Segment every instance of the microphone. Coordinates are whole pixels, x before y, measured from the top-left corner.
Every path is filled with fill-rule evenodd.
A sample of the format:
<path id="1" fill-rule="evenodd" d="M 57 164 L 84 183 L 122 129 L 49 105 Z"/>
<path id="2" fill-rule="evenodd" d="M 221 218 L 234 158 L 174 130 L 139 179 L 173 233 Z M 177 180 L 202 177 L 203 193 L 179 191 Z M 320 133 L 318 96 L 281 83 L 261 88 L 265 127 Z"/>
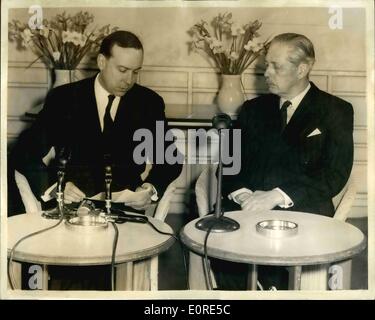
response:
<path id="1" fill-rule="evenodd" d="M 66 149 L 68 148 L 63 147 L 58 154 L 57 159 L 57 170 L 58 168 L 57 175 L 58 179 L 57 184 L 57 193 L 63 193 L 63 186 L 65 174 L 66 166 L 69 160 L 70 160 L 71 154 L 69 150 Z M 59 198 L 58 201 L 60 200 Z"/>
<path id="2" fill-rule="evenodd" d="M 57 186 L 56 197 L 58 208 L 58 212 L 60 217 L 63 217 L 64 213 L 64 201 L 63 197 L 64 193 L 64 187 L 65 189 L 64 182 L 65 176 L 66 166 L 71 157 L 71 153 L 70 149 L 66 147 L 62 147 L 59 152 L 58 155 L 58 159 L 57 157 L 58 162 L 57 167 L 58 167 L 57 176 Z"/>
<path id="3" fill-rule="evenodd" d="M 70 148 L 62 147 L 57 153 L 57 158 L 56 156 L 57 164 L 57 179 L 56 194 L 57 208 L 48 211 L 42 212 L 42 216 L 48 219 L 60 219 L 64 218 L 64 200 L 65 176 L 67 163 L 70 161 L 71 156 L 71 152 Z"/>
<path id="4" fill-rule="evenodd" d="M 219 130 L 224 129 L 231 127 L 232 123 L 230 116 L 224 113 L 219 113 L 215 115 L 212 120 L 212 125 L 215 129 Z"/>
<path id="5" fill-rule="evenodd" d="M 195 226 L 199 229 L 205 231 L 211 230 L 213 232 L 228 232 L 237 230 L 240 226 L 236 221 L 223 215 L 221 202 L 222 198 L 222 185 L 223 167 L 221 150 L 222 140 L 222 129 L 226 129 L 230 127 L 232 123 L 230 116 L 224 113 L 219 113 L 212 118 L 212 123 L 213 127 L 217 129 L 219 134 L 219 158 L 218 173 L 217 190 L 217 194 L 215 210 L 215 214 L 201 219 L 197 222 Z"/>

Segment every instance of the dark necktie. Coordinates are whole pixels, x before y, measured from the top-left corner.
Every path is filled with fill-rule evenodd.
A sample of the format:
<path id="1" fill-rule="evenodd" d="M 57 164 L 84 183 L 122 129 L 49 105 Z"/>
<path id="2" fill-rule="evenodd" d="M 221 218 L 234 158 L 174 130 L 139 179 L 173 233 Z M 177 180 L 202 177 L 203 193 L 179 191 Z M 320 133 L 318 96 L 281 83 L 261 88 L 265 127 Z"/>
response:
<path id="1" fill-rule="evenodd" d="M 287 109 L 292 103 L 288 100 L 283 103 L 283 104 L 280 111 L 281 113 L 281 130 L 282 132 L 285 128 L 287 124 Z"/>
<path id="2" fill-rule="evenodd" d="M 108 101 L 105 112 L 103 126 L 103 135 L 106 140 L 106 143 L 110 142 L 106 139 L 110 139 L 113 125 L 113 121 L 111 117 L 110 111 L 114 100 L 115 99 L 115 95 L 108 95 Z"/>

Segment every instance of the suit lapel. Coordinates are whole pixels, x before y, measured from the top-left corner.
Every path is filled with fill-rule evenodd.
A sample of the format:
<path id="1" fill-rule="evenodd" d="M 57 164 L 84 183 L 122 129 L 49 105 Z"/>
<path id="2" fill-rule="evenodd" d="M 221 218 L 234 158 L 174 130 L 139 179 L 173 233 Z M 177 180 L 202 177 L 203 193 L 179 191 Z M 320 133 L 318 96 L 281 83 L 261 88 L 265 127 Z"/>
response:
<path id="1" fill-rule="evenodd" d="M 130 89 L 120 100 L 116 115 L 114 121 L 114 126 L 118 128 L 123 126 L 122 131 L 134 127 L 139 121 L 138 116 L 143 117 L 148 116 L 142 112 L 140 108 L 141 108 L 137 100 L 137 94 L 135 93 L 137 89 L 137 84 L 134 84 L 133 88 Z M 124 126 L 124 122 L 127 124 Z"/>
<path id="2" fill-rule="evenodd" d="M 317 118 L 316 114 L 317 108 L 316 98 L 318 90 L 316 86 L 312 82 L 310 89 L 302 100 L 300 104 L 287 125 L 283 133 L 283 137 L 290 143 L 294 144 L 299 142 L 300 140 L 304 138 L 308 131 L 311 131 L 316 124 Z"/>
<path id="3" fill-rule="evenodd" d="M 269 100 L 267 101 L 266 105 L 261 108 L 262 112 L 261 114 L 261 118 L 257 120 L 259 123 L 260 127 L 264 127 L 265 132 L 262 134 L 272 134 L 270 135 L 278 134 L 279 136 L 280 131 L 281 117 L 279 108 L 279 104 L 280 98 L 277 96 L 273 94 L 269 96 Z"/>
<path id="4" fill-rule="evenodd" d="M 85 120 L 84 121 L 85 129 L 93 135 L 97 136 L 101 136 L 101 129 L 96 100 L 94 87 L 94 83 L 96 76 L 91 78 L 87 81 L 82 89 L 77 92 L 79 102 L 78 107 L 82 109 L 82 114 Z"/>

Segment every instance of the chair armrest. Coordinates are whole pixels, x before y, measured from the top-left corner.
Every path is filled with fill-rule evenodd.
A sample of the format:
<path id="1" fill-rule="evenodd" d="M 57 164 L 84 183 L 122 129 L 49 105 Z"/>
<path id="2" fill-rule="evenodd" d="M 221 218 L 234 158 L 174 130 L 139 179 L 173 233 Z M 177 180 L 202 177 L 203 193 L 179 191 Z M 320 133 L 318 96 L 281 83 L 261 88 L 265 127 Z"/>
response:
<path id="1" fill-rule="evenodd" d="M 43 209 L 41 209 L 41 204 L 37 199 L 33 193 L 29 184 L 26 177 L 22 174 L 16 170 L 15 171 L 15 181 L 20 193 L 23 204 L 25 208 L 26 213 L 34 213 L 39 212 Z"/>
<path id="2" fill-rule="evenodd" d="M 335 212 L 334 219 L 339 219 L 337 220 L 345 221 L 347 218 L 355 199 L 356 195 L 356 187 L 355 178 L 351 177 L 347 185 L 346 190 L 340 202 L 339 203 Z"/>

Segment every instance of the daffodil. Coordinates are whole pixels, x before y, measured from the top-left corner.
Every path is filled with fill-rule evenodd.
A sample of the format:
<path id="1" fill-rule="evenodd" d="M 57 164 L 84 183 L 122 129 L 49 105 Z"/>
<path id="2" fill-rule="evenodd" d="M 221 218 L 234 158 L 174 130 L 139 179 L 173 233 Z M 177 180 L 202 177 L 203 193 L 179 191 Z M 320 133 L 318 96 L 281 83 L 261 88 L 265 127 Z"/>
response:
<path id="1" fill-rule="evenodd" d="M 65 69 L 70 70 L 76 68 L 79 63 L 86 54 L 96 54 L 99 48 L 98 43 L 107 35 L 117 30 L 119 28 L 111 28 L 109 24 L 104 26 L 99 29 L 93 28 L 87 26 L 94 20 L 94 16 L 90 13 L 82 11 L 74 15 L 64 13 L 58 14 L 50 20 L 44 19 L 42 27 L 36 30 L 29 30 L 27 23 L 22 23 L 17 20 L 13 20 L 8 23 L 9 31 L 9 40 L 18 42 L 20 46 L 29 48 L 46 64 L 48 68 Z"/>
<path id="2" fill-rule="evenodd" d="M 204 52 L 216 65 L 219 70 L 224 74 L 231 74 L 236 75 L 240 74 L 253 63 L 258 56 L 264 53 L 264 49 L 266 44 L 253 40 L 259 36 L 258 31 L 262 25 L 258 20 L 242 25 L 232 21 L 232 13 L 225 13 L 223 14 L 218 14 L 209 25 L 204 19 L 197 23 L 189 30 L 192 37 L 191 45 L 192 51 Z"/>
<path id="3" fill-rule="evenodd" d="M 237 60 L 239 58 L 239 54 L 236 52 L 232 51 L 231 53 L 230 51 L 229 59 L 232 60 Z"/>
<path id="4" fill-rule="evenodd" d="M 54 51 L 52 54 L 52 55 L 54 59 L 54 61 L 58 61 L 60 58 L 61 54 L 62 53 L 58 51 Z"/>
<path id="5" fill-rule="evenodd" d="M 248 51 L 258 52 L 264 48 L 264 44 L 261 42 L 257 40 L 249 40 L 247 44 L 244 47 L 245 50 Z"/>
<path id="6" fill-rule="evenodd" d="M 245 34 L 245 30 L 239 25 L 237 23 L 233 23 L 231 27 L 231 34 L 232 36 L 236 36 Z"/>
<path id="7" fill-rule="evenodd" d="M 46 27 L 42 28 L 44 29 L 40 29 L 40 35 L 42 35 L 42 36 L 47 38 L 49 37 L 50 29 Z"/>
<path id="8" fill-rule="evenodd" d="M 30 29 L 26 28 L 21 34 L 21 36 L 25 42 L 26 43 L 27 43 L 31 40 L 33 35 Z"/>

